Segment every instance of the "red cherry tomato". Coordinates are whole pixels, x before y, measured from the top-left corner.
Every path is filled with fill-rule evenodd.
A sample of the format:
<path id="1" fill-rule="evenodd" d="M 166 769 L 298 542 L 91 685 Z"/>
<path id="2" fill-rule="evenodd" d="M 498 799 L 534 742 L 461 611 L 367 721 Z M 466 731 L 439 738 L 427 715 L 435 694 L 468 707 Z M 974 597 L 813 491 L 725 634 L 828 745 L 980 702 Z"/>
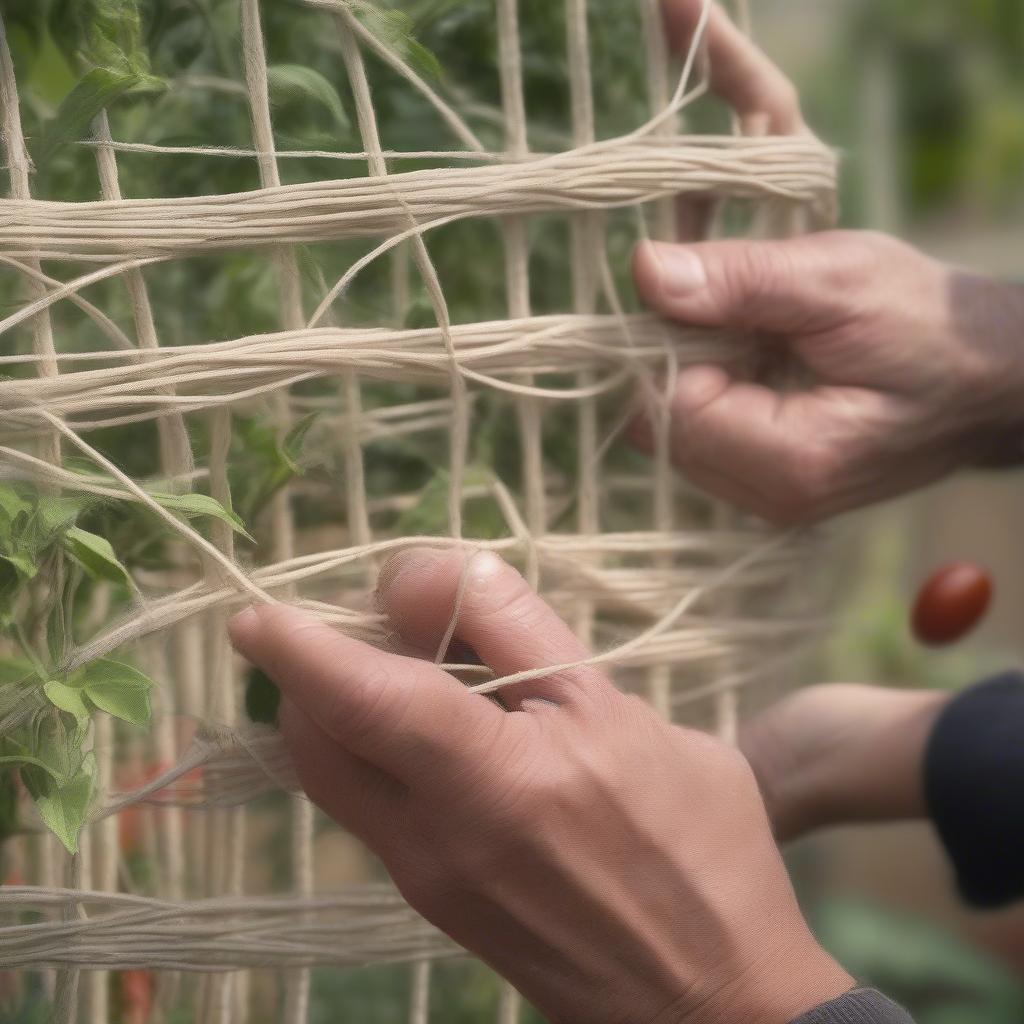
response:
<path id="1" fill-rule="evenodd" d="M 154 1001 L 154 980 L 151 972 L 144 970 L 129 970 L 120 973 L 121 1018 L 122 1024 L 148 1024 L 152 1020 Z"/>
<path id="2" fill-rule="evenodd" d="M 913 632 L 919 641 L 930 646 L 940 646 L 950 644 L 962 638 L 978 624 L 988 609 L 992 596 L 993 586 L 990 574 L 984 569 L 972 563 L 958 562 L 939 568 L 927 579 L 918 592 L 911 618 Z"/>

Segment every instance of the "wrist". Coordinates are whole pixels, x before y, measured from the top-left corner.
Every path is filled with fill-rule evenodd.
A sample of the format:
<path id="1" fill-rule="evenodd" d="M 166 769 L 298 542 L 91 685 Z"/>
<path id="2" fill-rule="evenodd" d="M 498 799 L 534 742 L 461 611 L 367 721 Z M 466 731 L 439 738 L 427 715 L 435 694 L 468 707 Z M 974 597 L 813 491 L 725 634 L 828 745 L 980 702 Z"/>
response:
<path id="1" fill-rule="evenodd" d="M 931 691 L 878 691 L 874 703 L 840 742 L 822 748 L 817 763 L 810 765 L 795 800 L 799 816 L 805 831 L 833 825 L 919 819 L 927 816 L 923 774 L 924 752 L 936 718 L 950 698 L 948 693 Z"/>
<path id="2" fill-rule="evenodd" d="M 751 1024 L 789 1024 L 816 1007 L 839 997 L 855 986 L 854 979 L 817 943 L 801 921 L 803 935 L 796 941 L 790 941 L 737 975 L 734 979 L 685 1014 L 671 1017 L 672 1024 Z"/>

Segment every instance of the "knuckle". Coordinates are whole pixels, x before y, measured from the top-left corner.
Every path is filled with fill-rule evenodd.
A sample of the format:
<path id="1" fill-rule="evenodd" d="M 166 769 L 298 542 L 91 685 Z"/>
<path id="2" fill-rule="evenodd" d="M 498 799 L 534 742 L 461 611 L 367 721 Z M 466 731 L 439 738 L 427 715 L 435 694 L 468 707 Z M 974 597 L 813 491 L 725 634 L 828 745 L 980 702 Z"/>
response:
<path id="1" fill-rule="evenodd" d="M 741 319 L 750 318 L 750 326 L 757 326 L 754 322 L 760 312 L 759 305 L 765 302 L 774 300 L 792 276 L 793 262 L 786 245 L 764 242 L 738 245 L 734 259 L 725 261 L 723 268 L 723 284 L 726 294 L 737 310 Z"/>

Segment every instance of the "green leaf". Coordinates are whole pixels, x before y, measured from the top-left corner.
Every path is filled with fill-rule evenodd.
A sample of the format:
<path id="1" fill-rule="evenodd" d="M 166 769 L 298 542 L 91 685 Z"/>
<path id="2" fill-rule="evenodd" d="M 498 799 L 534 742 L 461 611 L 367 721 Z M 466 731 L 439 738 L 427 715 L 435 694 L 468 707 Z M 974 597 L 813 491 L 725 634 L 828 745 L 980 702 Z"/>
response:
<path id="1" fill-rule="evenodd" d="M 57 680 L 50 680 L 44 684 L 44 692 L 48 700 L 58 709 L 72 715 L 83 732 L 90 719 L 90 712 L 85 703 L 82 696 L 82 690 Z"/>
<path id="2" fill-rule="evenodd" d="M 150 692 L 154 684 L 146 675 L 133 667 L 114 661 L 104 659 L 89 664 L 76 679 L 89 701 L 99 709 L 121 720 L 140 727 L 148 726 L 151 716 Z"/>
<path id="3" fill-rule="evenodd" d="M 0 516 L 8 530 L 20 513 L 29 514 L 33 507 L 14 487 L 8 484 L 0 484 Z"/>
<path id="4" fill-rule="evenodd" d="M 105 580 L 130 586 L 132 582 L 127 570 L 118 560 L 109 542 L 104 538 L 73 526 L 63 536 L 63 545 L 68 552 L 85 570 L 95 580 Z"/>
<path id="5" fill-rule="evenodd" d="M 43 710 L 34 716 L 31 724 L 19 730 L 18 735 L 6 737 L 2 748 L 5 755 L 13 761 L 33 766 L 53 778 L 58 785 L 66 785 L 79 769 L 83 758 L 82 745 L 83 731 L 71 717 L 46 703 Z"/>
<path id="6" fill-rule="evenodd" d="M 0 554 L 0 561 L 8 563 L 22 580 L 30 580 L 34 578 L 37 572 L 37 567 L 34 563 L 24 556 L 15 554 Z"/>
<path id="7" fill-rule="evenodd" d="M 187 517 L 204 516 L 215 518 L 227 524 L 235 531 L 250 541 L 255 542 L 254 538 L 249 534 L 242 519 L 215 499 L 207 495 L 193 493 L 175 494 L 160 492 L 149 492 L 150 496 L 167 510 L 177 512 Z"/>
<path id="8" fill-rule="evenodd" d="M 135 73 L 114 71 L 101 68 L 94 68 L 81 78 L 61 104 L 53 121 L 49 123 L 43 134 L 37 156 L 39 163 L 49 160 L 60 146 L 66 143 L 79 141 L 89 134 L 92 121 L 98 114 L 126 92 L 142 83 L 142 77 Z"/>
<path id="9" fill-rule="evenodd" d="M 23 682 L 35 676 L 35 668 L 27 659 L 23 658 L 12 657 L 0 659 L 0 686 Z"/>
<path id="10" fill-rule="evenodd" d="M 271 424 L 257 418 L 235 417 L 229 473 L 230 485 L 235 504 L 245 520 L 253 521 L 258 513 L 278 490 L 303 471 L 300 461 L 305 437 L 317 414 L 310 414 L 295 424 L 283 440 Z"/>
<path id="11" fill-rule="evenodd" d="M 79 833 L 86 822 L 95 789 L 96 764 L 93 756 L 90 752 L 83 759 L 76 773 L 65 784 L 59 784 L 50 776 L 35 769 L 22 769 L 22 778 L 34 800 L 43 822 L 58 838 L 70 853 L 77 853 Z"/>
<path id="12" fill-rule="evenodd" d="M 326 108 L 339 128 L 345 131 L 349 129 L 350 123 L 338 93 L 330 81 L 319 72 L 306 66 L 289 64 L 277 64 L 268 68 L 268 80 L 272 96 L 277 101 L 284 101 L 300 97 L 312 99 Z"/>
<path id="13" fill-rule="evenodd" d="M 37 532 L 42 541 L 50 540 L 54 535 L 67 529 L 73 525 L 79 515 L 91 501 L 87 497 L 70 497 L 63 495 L 39 495 L 36 506 Z"/>
<path id="14" fill-rule="evenodd" d="M 409 36 L 406 41 L 406 52 L 405 56 L 408 63 L 425 76 L 436 80 L 442 77 L 442 67 L 436 55 L 417 40 Z"/>
<path id="15" fill-rule="evenodd" d="M 299 461 L 305 444 L 306 437 L 320 415 L 314 412 L 303 417 L 288 431 L 281 446 L 281 454 L 287 464 L 296 475 L 302 475 L 304 471 Z"/>
<path id="16" fill-rule="evenodd" d="M 408 64 L 421 73 L 438 79 L 441 74 L 441 66 L 435 55 L 414 38 L 414 22 L 405 11 L 383 7 L 371 0 L 349 0 L 349 6 L 369 32 L 392 49 Z"/>
<path id="17" fill-rule="evenodd" d="M 448 504 L 449 500 L 450 474 L 441 468 L 421 492 L 417 504 L 403 513 L 396 524 L 399 534 L 410 536 L 437 536 L 446 534 L 449 526 Z M 464 502 L 463 523 L 467 535 L 476 539 L 496 539 L 510 535 L 509 527 L 492 496 L 471 497 Z M 463 483 L 466 488 L 489 485 L 494 475 L 483 467 L 470 465 L 466 470 Z"/>
<path id="18" fill-rule="evenodd" d="M 139 0 L 49 0 L 49 21 L 50 31 L 64 53 L 71 59 L 94 67 L 138 75 L 143 78 L 149 77 L 149 58 L 144 42 Z"/>

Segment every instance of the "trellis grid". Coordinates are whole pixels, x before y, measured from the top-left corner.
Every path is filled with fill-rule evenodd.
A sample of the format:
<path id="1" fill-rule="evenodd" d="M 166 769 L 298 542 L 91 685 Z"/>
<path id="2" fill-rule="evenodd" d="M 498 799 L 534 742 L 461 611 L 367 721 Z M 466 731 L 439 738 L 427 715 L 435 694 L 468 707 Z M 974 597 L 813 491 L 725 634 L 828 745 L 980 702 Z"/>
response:
<path id="1" fill-rule="evenodd" d="M 159 1006 L 191 1006 L 195 1021 L 253 1020 L 253 969 L 282 971 L 281 1020 L 298 1024 L 308 1017 L 311 967 L 406 962 L 412 966 L 410 1024 L 428 1021 L 432 962 L 460 952 L 407 908 L 387 884 L 369 881 L 336 896 L 319 893 L 314 853 L 320 829 L 310 803 L 297 794 L 286 756 L 274 733 L 245 723 L 243 673 L 225 640 L 227 615 L 255 600 L 290 600 L 357 636 L 383 643 L 386 625 L 360 601 L 388 554 L 424 539 L 402 534 L 402 514 L 422 506 L 423 492 L 377 494 L 367 478 L 367 449 L 384 438 L 442 434 L 447 438 L 446 529 L 428 542 L 497 550 L 515 562 L 628 689 L 646 694 L 658 710 L 735 735 L 740 696 L 766 685 L 820 626 L 820 608 L 799 581 L 816 555 L 808 537 L 779 537 L 694 493 L 674 474 L 660 382 L 682 365 L 713 360 L 743 372 L 752 365 L 750 340 L 727 332 L 695 331 L 625 310 L 607 250 L 608 219 L 618 210 L 638 210 L 655 237 L 671 240 L 680 193 L 757 206 L 756 230 L 790 231 L 831 217 L 835 157 L 813 137 L 684 136 L 677 115 L 704 91 L 699 30 L 681 70 L 668 57 L 657 0 L 638 0 L 649 71 L 650 120 L 624 137 L 597 139 L 586 0 L 564 0 L 572 146 L 561 153 L 530 148 L 517 0 L 494 0 L 504 151 L 489 152 L 453 106 L 341 0 L 304 0 L 333 19 L 361 141 L 367 176 L 283 184 L 274 132 L 259 0 L 239 0 L 239 26 L 260 188 L 243 194 L 125 200 L 120 191 L 118 156 L 174 149 L 114 140 L 105 113 L 96 120 L 92 142 L 101 192 L 94 204 L 35 199 L 7 36 L 0 35 L 0 103 L 11 197 L 0 204 L 2 264 L 24 285 L 24 303 L 0 323 L 3 337 L 21 326 L 31 332 L 32 352 L 0 354 L 13 376 L 0 380 L 0 459 L 7 474 L 55 492 L 70 488 L 145 507 L 174 533 L 170 572 L 138 574 L 131 609 L 104 607 L 104 587 L 96 587 L 90 632 L 75 638 L 64 668 L 126 650 L 161 684 L 150 745 L 157 776 L 118 793 L 116 770 L 138 748 L 100 714 L 92 728 L 101 797 L 73 859 L 43 832 L 13 841 L 9 849 L 33 884 L 0 887 L 0 967 L 43 972 L 61 1021 L 111 1019 L 109 970 L 160 970 Z M 282 439 L 308 411 L 316 411 L 319 442 L 337 451 L 341 484 L 294 480 L 276 492 L 265 514 L 266 545 L 238 552 L 232 526 L 218 520 L 204 533 L 155 501 L 149 489 L 109 459 L 91 436 L 107 428 L 156 423 L 161 478 L 184 490 L 197 485 L 227 509 L 233 417 L 255 409 Z M 168 345 L 146 282 L 171 263 L 241 249 L 264 252 L 275 268 L 280 329 L 269 334 Z M 432 231 L 483 217 L 496 220 L 501 244 L 487 257 L 504 264 L 506 317 L 486 322 L 454 323 L 427 243 Z M 424 97 L 463 150 L 410 154 L 384 148 L 366 56 L 387 65 Z M 572 309 L 537 316 L 532 309 L 531 220 L 552 213 L 568 220 Z M 290 892 L 253 892 L 247 827 L 265 828 L 267 815 L 288 819 Z M 392 321 L 384 324 L 339 323 L 350 283 L 384 257 L 391 261 Z M 471 457 L 475 418 L 484 406 L 514 421 L 519 447 L 514 481 Z M 298 247 L 360 238 L 379 241 L 331 287 L 304 285 Z M 655 423 L 655 458 L 609 467 L 629 395 L 639 387 Z M 125 874 L 117 820 L 141 808 L 157 872 L 141 892 Z M 56 303 L 73 303 L 111 343 L 101 351 L 67 351 L 50 318 Z M 121 278 L 133 313 L 134 337 L 83 296 L 91 284 Z M 346 512 L 329 537 L 296 526 L 298 501 L 343 502 Z M 435 324 L 406 327 L 413 286 L 428 295 Z M 373 381 L 408 385 L 407 399 L 382 406 L 366 400 Z M 502 528 L 483 537 L 465 514 L 468 502 L 485 504 Z M 495 1012 L 503 1024 L 519 1019 L 519 997 L 506 988 Z M 549 454 L 571 428 L 576 465 L 567 467 Z M 238 159 L 240 154 L 196 146 L 176 149 L 192 157 Z M 246 810 L 255 797 L 285 790 L 270 812 Z M 395 170 L 409 156 L 435 161 L 427 170 Z M 198 466 L 193 453 L 196 421 L 208 439 Z M 50 276 L 49 265 L 77 268 L 66 280 Z"/>

